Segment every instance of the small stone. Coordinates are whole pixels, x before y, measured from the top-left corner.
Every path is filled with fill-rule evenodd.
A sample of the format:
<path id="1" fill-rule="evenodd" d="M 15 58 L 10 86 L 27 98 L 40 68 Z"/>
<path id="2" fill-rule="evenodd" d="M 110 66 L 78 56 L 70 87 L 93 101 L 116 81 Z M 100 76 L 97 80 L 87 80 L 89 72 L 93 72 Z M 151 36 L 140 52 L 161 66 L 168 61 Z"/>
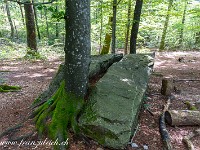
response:
<path id="1" fill-rule="evenodd" d="M 138 145 L 135 143 L 131 143 L 132 148 L 138 148 Z"/>
<path id="2" fill-rule="evenodd" d="M 99 148 L 95 149 L 98 150 L 103 150 L 105 149 Z"/>
<path id="3" fill-rule="evenodd" d="M 148 150 L 148 146 L 147 145 L 143 145 L 144 150 Z"/>

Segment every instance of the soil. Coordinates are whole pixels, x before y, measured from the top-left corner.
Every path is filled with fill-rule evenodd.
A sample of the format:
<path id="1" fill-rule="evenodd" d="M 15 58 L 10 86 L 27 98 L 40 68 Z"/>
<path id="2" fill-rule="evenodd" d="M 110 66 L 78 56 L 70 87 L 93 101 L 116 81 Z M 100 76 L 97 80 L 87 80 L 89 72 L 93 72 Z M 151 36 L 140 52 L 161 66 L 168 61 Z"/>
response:
<path id="1" fill-rule="evenodd" d="M 160 94 L 162 77 L 170 77 L 176 80 L 175 85 L 176 89 L 173 93 L 174 97 L 169 108 L 170 109 L 188 109 L 184 102 L 187 101 L 194 103 L 200 100 L 200 95 L 199 91 L 200 83 L 199 78 L 200 80 L 200 52 L 193 52 L 156 52 L 154 71 L 150 77 L 145 104 L 139 115 L 139 122 L 136 135 L 131 139 L 130 143 L 127 147 L 127 150 L 141 150 L 145 148 L 152 150 L 162 150 L 162 140 L 159 131 L 159 117 L 162 113 L 163 107 L 166 103 L 167 97 Z M 1 116 L 0 121 L 0 133 L 1 133 L 10 127 L 16 125 L 21 122 L 28 116 L 31 111 L 29 107 L 42 91 L 46 89 L 57 70 L 59 65 L 62 61 L 58 59 L 47 60 L 43 61 L 42 60 L 32 61 L 19 60 L 4 60 L 0 61 L 0 85 L 3 82 L 10 85 L 19 85 L 23 89 L 17 92 L 0 93 L 0 112 Z M 10 133 L 4 136 L 0 140 L 0 150 L 9 149 L 14 150 L 28 150 L 34 148 L 40 150 L 51 150 L 53 147 L 47 144 L 42 145 L 42 143 L 37 147 L 28 143 L 28 141 L 33 141 L 38 142 L 40 141 L 35 130 L 33 120 L 28 119 L 22 128 L 17 129 Z M 182 142 L 182 138 L 194 130 L 200 128 L 197 126 L 192 126 L 172 127 L 167 125 L 167 129 L 171 138 L 174 150 L 187 150 L 186 145 Z M 70 145 L 69 150 L 108 150 L 108 148 L 104 148 L 90 139 L 84 138 L 81 136 L 77 136 L 70 132 L 70 137 L 68 142 Z M 196 150 L 200 150 L 200 136 L 191 138 Z M 12 143 L 1 145 L 1 143 L 11 139 L 17 142 L 16 143 Z M 176 79 L 199 79 L 196 81 L 179 81 Z M 132 148 L 131 143 L 138 144 L 137 148 Z M 41 141 L 49 141 L 51 140 L 44 137 Z M 32 134 L 28 138 L 24 137 L 20 138 L 23 135 L 27 135 Z M 152 115 L 147 109 L 154 114 Z"/>

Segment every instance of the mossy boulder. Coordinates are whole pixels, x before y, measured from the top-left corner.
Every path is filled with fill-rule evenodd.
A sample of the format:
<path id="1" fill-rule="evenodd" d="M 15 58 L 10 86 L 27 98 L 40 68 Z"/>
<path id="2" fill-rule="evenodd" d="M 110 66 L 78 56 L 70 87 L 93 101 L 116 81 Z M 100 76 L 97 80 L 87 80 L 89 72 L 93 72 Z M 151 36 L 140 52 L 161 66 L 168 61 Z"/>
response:
<path id="1" fill-rule="evenodd" d="M 130 138 L 134 133 L 137 126 L 138 116 L 141 105 L 143 102 L 143 98 L 147 89 L 148 79 L 151 71 L 150 66 L 151 68 L 153 60 L 151 57 L 144 55 L 126 55 L 122 60 L 114 64 L 108 69 L 106 74 L 102 77 L 93 89 L 89 97 L 88 103 L 86 104 L 85 109 L 79 120 L 79 124 L 83 133 L 87 136 L 95 140 L 104 146 L 116 149 L 123 149 L 127 145 L 130 140 Z"/>

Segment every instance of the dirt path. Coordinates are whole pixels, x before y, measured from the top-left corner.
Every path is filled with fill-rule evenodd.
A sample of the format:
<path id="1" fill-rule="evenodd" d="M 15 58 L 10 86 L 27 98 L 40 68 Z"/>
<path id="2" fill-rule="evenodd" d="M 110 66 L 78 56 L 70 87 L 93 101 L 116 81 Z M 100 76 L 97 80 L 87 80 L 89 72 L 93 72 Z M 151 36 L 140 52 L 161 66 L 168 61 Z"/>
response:
<path id="1" fill-rule="evenodd" d="M 151 76 L 149 86 L 146 104 L 154 114 L 152 117 L 146 110 L 142 109 L 140 115 L 140 119 L 137 134 L 132 140 L 135 143 L 140 147 L 135 149 L 143 149 L 143 146 L 147 146 L 151 150 L 160 150 L 162 146 L 158 125 L 158 119 L 161 112 L 166 101 L 166 98 L 160 94 L 161 82 L 163 76 L 168 76 L 180 79 L 200 79 L 200 52 L 172 52 L 168 53 L 156 53 L 155 65 L 154 67 L 155 73 Z M 33 101 L 41 92 L 47 88 L 49 83 L 54 75 L 61 61 L 57 60 L 51 61 L 39 61 L 31 62 L 25 61 L 14 60 L 10 61 L 0 61 L 0 82 L 3 82 L 2 77 L 8 85 L 18 85 L 22 87 L 22 91 L 18 92 L 0 93 L 0 112 L 1 116 L 0 121 L 0 132 L 4 131 L 7 128 L 21 121 L 29 112 L 28 108 Z M 187 109 L 185 105 L 182 101 L 190 101 L 194 102 L 200 99 L 200 95 L 199 91 L 200 87 L 200 82 L 177 82 L 176 86 L 179 92 L 175 93 L 175 99 L 169 109 Z M 185 146 L 182 142 L 182 137 L 198 127 L 176 127 L 176 128 L 167 126 L 173 143 L 174 149 L 181 150 L 186 150 Z M 91 141 L 85 145 L 85 141 L 74 138 L 69 142 L 71 143 L 70 150 L 80 150 L 97 149 L 98 145 Z M 197 137 L 193 140 L 196 150 L 200 150 L 200 137 Z M 13 147 L 4 145 L 3 149 L 12 149 Z M 30 149 L 27 147 L 18 147 L 18 149 L 22 150 Z M 37 149 L 51 149 L 51 147 L 44 147 L 44 146 Z M 19 132 L 28 132 L 28 128 Z M 134 150 L 130 145 L 127 149 Z"/>

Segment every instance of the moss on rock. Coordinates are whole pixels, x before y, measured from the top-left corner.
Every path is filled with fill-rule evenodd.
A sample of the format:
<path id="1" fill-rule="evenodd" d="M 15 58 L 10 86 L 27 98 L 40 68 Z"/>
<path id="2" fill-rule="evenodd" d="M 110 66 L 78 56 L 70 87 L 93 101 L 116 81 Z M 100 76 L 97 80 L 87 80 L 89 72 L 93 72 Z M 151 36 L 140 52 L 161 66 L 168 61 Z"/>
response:
<path id="1" fill-rule="evenodd" d="M 0 85 L 0 92 L 12 92 L 20 90 L 22 88 L 19 86 L 10 86 L 6 84 L 2 85 Z"/>

